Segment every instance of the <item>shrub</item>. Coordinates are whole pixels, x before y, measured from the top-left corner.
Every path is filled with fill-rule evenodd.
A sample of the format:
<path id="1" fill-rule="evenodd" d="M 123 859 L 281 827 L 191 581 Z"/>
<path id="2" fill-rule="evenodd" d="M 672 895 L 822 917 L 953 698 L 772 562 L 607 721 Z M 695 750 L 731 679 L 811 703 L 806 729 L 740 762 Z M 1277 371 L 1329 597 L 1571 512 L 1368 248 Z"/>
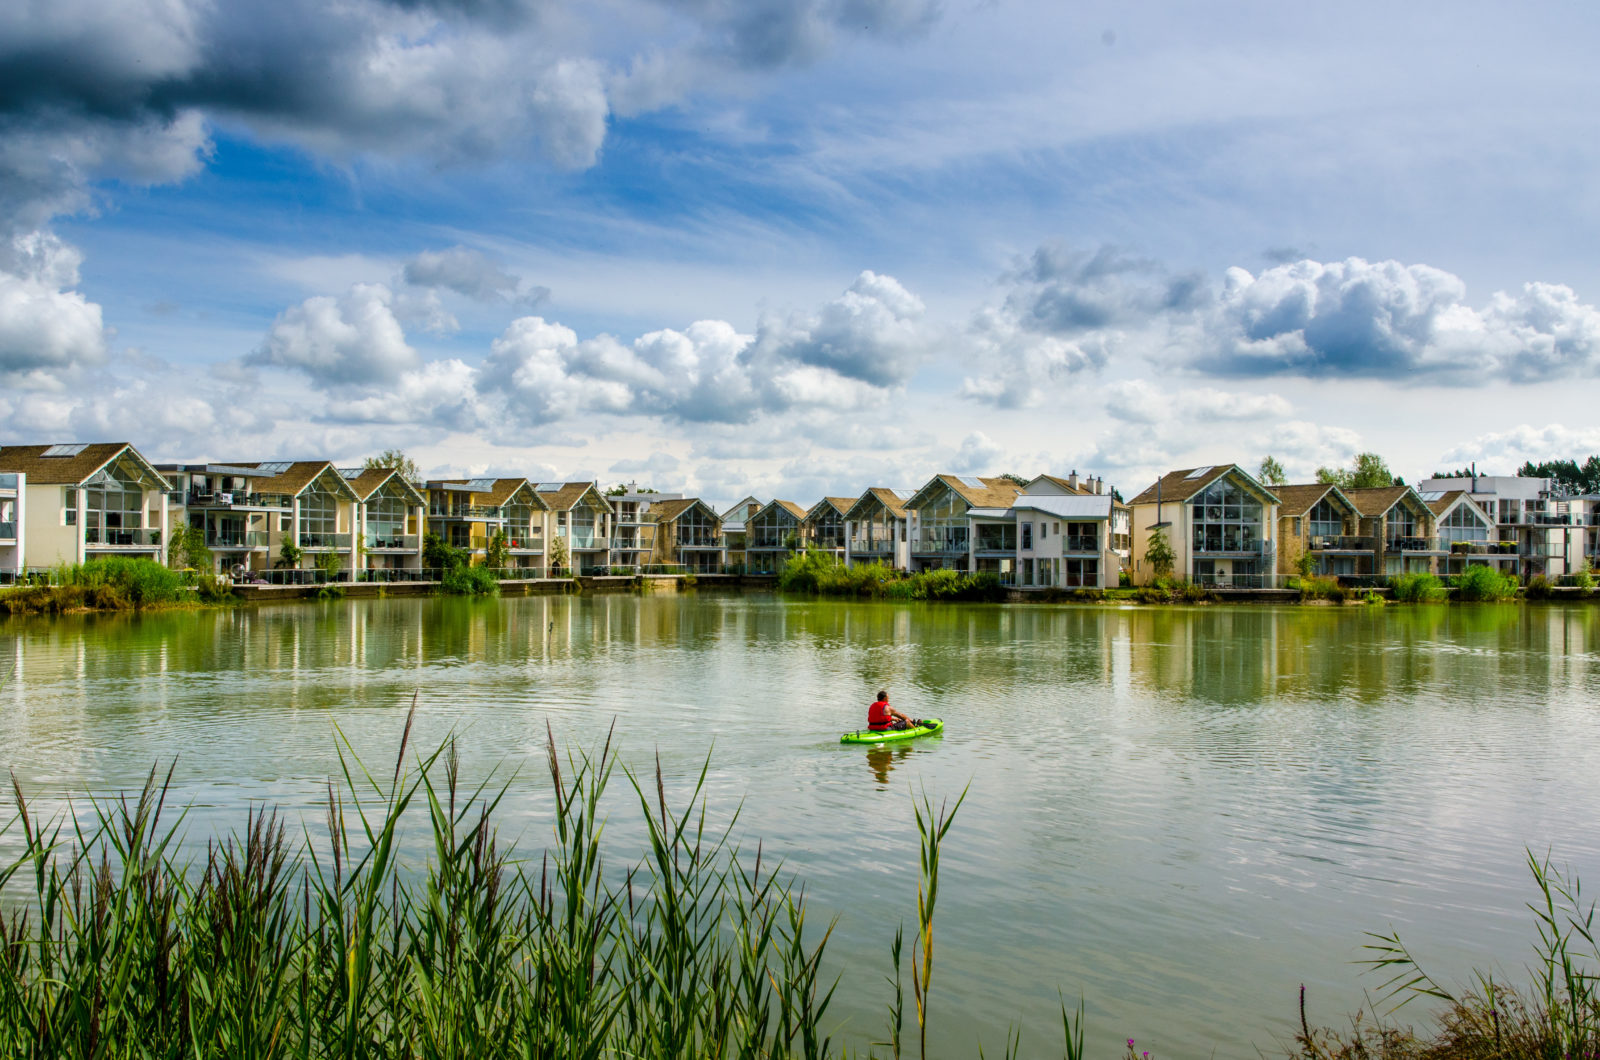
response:
<path id="1" fill-rule="evenodd" d="M 1447 600 L 1449 592 L 1438 577 L 1430 573 L 1411 573 L 1398 575 L 1391 579 L 1391 585 L 1396 602 L 1431 603 Z"/>
<path id="2" fill-rule="evenodd" d="M 1587 565 L 1573 575 L 1572 584 L 1585 594 L 1591 594 L 1595 591 L 1596 581 L 1591 568 Z"/>
<path id="3" fill-rule="evenodd" d="M 1534 600 L 1545 600 L 1551 598 L 1553 586 L 1547 577 L 1541 574 L 1533 577 L 1528 581 L 1525 591 L 1526 598 Z"/>
<path id="4" fill-rule="evenodd" d="M 235 596 L 231 585 L 215 575 L 209 574 L 200 574 L 197 579 L 195 588 L 198 599 L 202 602 L 212 604 L 227 602 L 233 600 Z"/>
<path id="5" fill-rule="evenodd" d="M 1518 587 L 1518 580 L 1515 576 L 1485 565 L 1475 565 L 1468 568 L 1457 580 L 1457 593 L 1460 600 L 1472 602 L 1494 602 L 1512 599 L 1515 595 Z"/>
<path id="6" fill-rule="evenodd" d="M 1300 585 L 1302 600 L 1323 600 L 1333 603 L 1344 603 L 1350 594 L 1338 581 L 1335 577 L 1325 576 L 1323 577 L 1306 577 L 1301 579 Z"/>
<path id="7" fill-rule="evenodd" d="M 464 595 L 491 595 L 499 592 L 499 581 L 488 568 L 477 566 L 456 566 L 445 571 L 440 582 L 441 590 L 446 593 Z"/>

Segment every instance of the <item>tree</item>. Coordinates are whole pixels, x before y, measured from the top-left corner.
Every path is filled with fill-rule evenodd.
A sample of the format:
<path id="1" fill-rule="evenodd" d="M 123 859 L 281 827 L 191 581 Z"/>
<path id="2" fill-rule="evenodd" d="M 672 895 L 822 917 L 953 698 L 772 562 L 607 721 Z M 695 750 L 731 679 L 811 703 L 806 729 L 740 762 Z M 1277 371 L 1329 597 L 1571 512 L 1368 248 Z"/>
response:
<path id="1" fill-rule="evenodd" d="M 1258 472 L 1258 477 L 1261 482 L 1269 486 L 1285 485 L 1287 481 L 1286 473 L 1282 465 L 1272 455 L 1267 455 L 1261 461 Z"/>
<path id="2" fill-rule="evenodd" d="M 1157 527 L 1152 532 L 1148 541 L 1144 559 L 1157 578 L 1166 578 L 1172 575 L 1176 558 L 1163 527 Z"/>
<path id="3" fill-rule="evenodd" d="M 485 552 L 485 566 L 496 570 L 507 567 L 509 563 L 510 547 L 506 532 L 502 529 L 497 529 L 490 536 L 487 542 Z"/>
<path id="4" fill-rule="evenodd" d="M 437 534 L 431 532 L 424 534 L 423 549 L 424 564 L 427 568 L 447 571 L 467 565 L 468 557 L 466 551 L 450 545 Z"/>
<path id="5" fill-rule="evenodd" d="M 1555 460 L 1538 462 L 1527 462 L 1516 472 L 1519 477 L 1540 477 L 1552 479 L 1558 487 L 1572 493 L 1591 493 L 1600 492 L 1600 455 L 1592 455 L 1580 466 L 1576 460 Z"/>
<path id="6" fill-rule="evenodd" d="M 626 485 L 620 483 L 604 491 L 604 495 L 608 497 L 622 496 L 632 492 L 638 494 L 653 494 L 660 491 L 650 487 L 641 487 L 636 484 Z"/>
<path id="7" fill-rule="evenodd" d="M 549 553 L 549 563 L 552 573 L 566 568 L 569 561 L 569 554 L 565 539 L 559 535 L 552 537 Z"/>
<path id="8" fill-rule="evenodd" d="M 326 581 L 331 582 L 335 581 L 342 568 L 342 562 L 337 552 L 327 551 L 317 555 L 315 562 L 316 569 L 322 573 Z"/>
<path id="9" fill-rule="evenodd" d="M 168 566 L 180 569 L 211 570 L 213 558 L 210 549 L 206 546 L 204 530 L 199 527 L 184 525 L 179 525 L 172 528 L 168 549 Z"/>
<path id="10" fill-rule="evenodd" d="M 1020 487 L 1026 487 L 1030 480 L 1026 479 L 1019 475 L 1009 472 L 1005 472 L 999 477 Z"/>
<path id="11" fill-rule="evenodd" d="M 397 468 L 405 479 L 413 485 L 420 488 L 424 483 L 419 467 L 403 450 L 394 448 L 384 450 L 375 456 L 368 456 L 363 463 L 363 470 Z"/>
<path id="12" fill-rule="evenodd" d="M 1404 483 L 1392 474 L 1381 456 L 1372 452 L 1358 453 L 1349 469 L 1317 468 L 1316 477 L 1318 482 L 1335 485 L 1343 489 L 1383 488 Z"/>
<path id="13" fill-rule="evenodd" d="M 282 569 L 297 569 L 303 554 L 301 549 L 296 545 L 292 539 L 284 539 L 280 549 L 280 557 L 276 566 Z"/>

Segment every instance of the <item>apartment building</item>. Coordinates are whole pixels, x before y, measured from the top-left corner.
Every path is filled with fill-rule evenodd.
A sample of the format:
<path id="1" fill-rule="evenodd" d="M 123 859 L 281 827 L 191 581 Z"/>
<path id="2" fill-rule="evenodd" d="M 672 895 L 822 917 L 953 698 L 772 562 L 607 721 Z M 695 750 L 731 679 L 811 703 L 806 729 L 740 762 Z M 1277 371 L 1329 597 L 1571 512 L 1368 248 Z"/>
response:
<path id="1" fill-rule="evenodd" d="M 274 476 L 253 466 L 238 466 L 216 463 L 169 463 L 156 466 L 172 486 L 168 496 L 169 524 L 199 530 L 211 555 L 211 573 L 239 575 L 271 568 L 276 557 L 272 554 L 272 523 L 280 520 L 290 501 L 281 495 L 262 495 L 257 482 Z"/>
<path id="2" fill-rule="evenodd" d="M 11 445 L 0 447 L 0 571 L 12 579 L 26 571 L 47 569 L 61 563 L 79 563 L 107 555 L 139 556 L 165 563 L 168 534 L 167 479 L 129 443 L 62 443 L 47 445 Z"/>
<path id="3" fill-rule="evenodd" d="M 1525 579 L 1540 574 L 1555 578 L 1575 571 L 1581 563 L 1585 534 L 1581 524 L 1584 505 L 1562 492 L 1550 478 L 1510 476 L 1473 476 L 1454 478 L 1428 478 L 1417 485 L 1418 492 L 1429 493 L 1465 490 L 1478 507 L 1493 519 L 1496 551 L 1488 554 L 1516 558 L 1500 565 Z"/>
<path id="4" fill-rule="evenodd" d="M 1516 565 L 1518 560 L 1511 549 L 1502 549 L 1498 541 L 1493 518 L 1473 501 L 1466 490 L 1418 491 L 1432 512 L 1442 554 L 1436 568 L 1436 573 L 1443 575 L 1461 574 L 1468 566 L 1483 565 L 1507 569 Z"/>
<path id="5" fill-rule="evenodd" d="M 497 534 L 506 532 L 506 515 L 501 504 L 496 502 L 496 494 L 505 495 L 506 490 L 496 490 L 500 483 L 515 484 L 526 480 L 482 477 L 473 479 L 447 479 L 431 480 L 426 483 L 427 512 L 426 531 L 435 534 L 447 545 L 467 552 L 470 564 L 486 563 L 488 543 Z"/>
<path id="6" fill-rule="evenodd" d="M 559 540 L 566 555 L 566 569 L 579 574 L 605 573 L 611 566 L 611 546 L 615 510 L 596 482 L 544 482 L 537 485 L 534 490 L 550 511 L 549 541 Z M 552 550 L 552 568 L 556 565 Z"/>
<path id="7" fill-rule="evenodd" d="M 1174 555 L 1174 575 L 1193 582 L 1222 587 L 1267 587 L 1275 583 L 1277 567 L 1276 548 L 1279 497 L 1236 464 L 1178 470 L 1168 473 L 1130 501 L 1133 527 L 1133 580 L 1141 585 L 1151 583 L 1158 575 L 1146 558 L 1151 539 L 1158 530 L 1164 535 Z"/>
<path id="8" fill-rule="evenodd" d="M 323 557 L 333 555 L 344 572 L 361 568 L 356 536 L 358 497 L 348 479 L 329 461 L 227 461 L 224 465 L 247 473 L 250 488 L 269 511 L 267 563 L 274 568 L 311 570 L 328 561 Z M 250 554 L 252 564 L 261 561 L 253 549 Z"/>
<path id="9" fill-rule="evenodd" d="M 358 553 L 362 559 L 361 567 L 367 570 L 417 570 L 423 567 L 423 536 L 426 524 L 427 496 L 406 478 L 398 468 L 340 468 L 340 473 L 350 485 L 357 498 L 354 522 Z"/>
<path id="10" fill-rule="evenodd" d="M 1409 573 L 1431 573 L 1436 570 L 1439 559 L 1448 554 L 1448 549 L 1441 550 L 1435 527 L 1435 516 L 1422 497 L 1410 486 L 1350 489 L 1343 492 L 1355 504 L 1361 515 L 1360 532 L 1371 539 L 1373 548 L 1372 570 L 1382 578 Z"/>
<path id="11" fill-rule="evenodd" d="M 807 511 L 800 528 L 802 547 L 819 551 L 843 562 L 848 544 L 847 537 L 846 514 L 855 502 L 855 498 L 824 497 Z"/>

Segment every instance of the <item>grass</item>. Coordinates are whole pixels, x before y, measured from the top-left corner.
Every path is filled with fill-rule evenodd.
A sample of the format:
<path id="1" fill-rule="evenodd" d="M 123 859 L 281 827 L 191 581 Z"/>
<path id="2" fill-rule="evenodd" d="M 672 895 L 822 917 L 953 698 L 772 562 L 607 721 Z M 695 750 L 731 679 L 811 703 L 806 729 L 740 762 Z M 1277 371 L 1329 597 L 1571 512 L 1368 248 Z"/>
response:
<path id="1" fill-rule="evenodd" d="M 1469 566 L 1455 581 L 1458 600 L 1472 602 L 1496 602 L 1514 599 L 1518 588 L 1518 580 L 1516 576 L 1486 565 Z"/>
<path id="2" fill-rule="evenodd" d="M 946 569 L 924 571 L 907 574 L 882 563 L 847 566 L 831 555 L 813 551 L 792 555 L 778 575 L 778 587 L 784 591 L 817 595 L 848 596 L 902 600 L 1003 601 L 1007 592 L 998 575 L 990 572 L 970 573 Z"/>
<path id="3" fill-rule="evenodd" d="M 499 593 L 499 583 L 493 571 L 485 567 L 460 565 L 447 568 L 442 575 L 440 582 L 440 591 L 447 594 L 468 595 L 491 595 Z"/>
<path id="4" fill-rule="evenodd" d="M 1338 582 L 1337 577 L 1327 576 L 1307 576 L 1301 578 L 1300 587 L 1302 600 L 1321 600 L 1342 605 L 1349 597 L 1350 592 Z"/>
<path id="5" fill-rule="evenodd" d="M 48 585 L 25 585 L 0 594 L 0 606 L 10 613 L 63 612 L 78 610 L 132 610 L 178 602 L 187 589 L 183 575 L 149 559 L 113 556 L 91 560 L 81 564 L 61 564 L 52 570 Z"/>
<path id="6" fill-rule="evenodd" d="M 1409 573 L 1394 576 L 1390 582 L 1394 597 L 1397 602 L 1419 603 L 1434 603 L 1446 601 L 1449 596 L 1449 591 L 1438 577 L 1430 573 Z"/>

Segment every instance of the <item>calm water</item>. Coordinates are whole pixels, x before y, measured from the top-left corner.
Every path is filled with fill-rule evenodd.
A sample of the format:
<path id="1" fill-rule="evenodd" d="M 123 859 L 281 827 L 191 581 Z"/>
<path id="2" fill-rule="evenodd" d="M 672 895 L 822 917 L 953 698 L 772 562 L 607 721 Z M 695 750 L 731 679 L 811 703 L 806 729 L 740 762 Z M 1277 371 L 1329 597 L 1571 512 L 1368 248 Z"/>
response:
<path id="1" fill-rule="evenodd" d="M 833 952 L 846 978 L 836 1006 L 852 1043 L 879 1036 L 893 923 L 915 915 L 916 840 L 909 791 L 970 795 L 947 845 L 937 936 L 933 1036 L 942 1057 L 975 1056 L 979 1038 L 996 1053 L 1008 1022 L 1019 1022 L 1030 1054 L 1058 1042 L 1057 993 L 1086 996 L 1095 1054 L 1115 1055 L 1129 1036 L 1161 1058 L 1253 1056 L 1291 1035 L 1298 983 L 1308 984 L 1312 1020 L 1338 1024 L 1378 982 L 1358 968 L 1364 931 L 1397 927 L 1436 973 L 1450 976 L 1486 959 L 1515 974 L 1531 951 L 1524 846 L 1545 851 L 1600 881 L 1600 607 L 1126 609 L 815 603 L 710 594 L 656 597 L 401 600 L 0 623 L 0 720 L 0 761 L 30 791 L 53 796 L 136 787 L 153 761 L 173 759 L 194 834 L 240 826 L 245 804 L 266 801 L 306 812 L 335 768 L 335 725 L 374 763 L 392 763 L 406 707 L 420 688 L 420 742 L 462 732 L 468 774 L 516 768 L 506 827 L 534 850 L 548 833 L 548 784 L 539 762 L 547 720 L 564 743 L 593 745 L 615 718 L 624 763 L 647 770 L 656 750 L 678 792 L 711 751 L 710 796 L 722 811 L 743 800 L 742 836 L 764 839 L 806 882 L 814 909 L 841 917 Z M 948 734 L 890 752 L 838 746 L 880 685 L 903 711 L 947 718 Z M 621 784 L 615 806 L 619 846 L 636 839 Z"/>

